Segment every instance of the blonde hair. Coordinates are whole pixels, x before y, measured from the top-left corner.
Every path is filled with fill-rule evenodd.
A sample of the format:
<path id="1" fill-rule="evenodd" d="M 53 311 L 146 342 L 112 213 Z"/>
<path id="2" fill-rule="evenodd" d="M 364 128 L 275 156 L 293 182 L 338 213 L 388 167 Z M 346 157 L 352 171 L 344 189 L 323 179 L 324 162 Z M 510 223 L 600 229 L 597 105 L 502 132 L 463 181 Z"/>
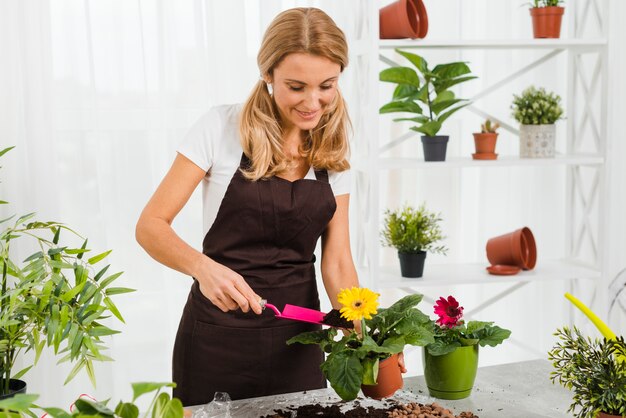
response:
<path id="1" fill-rule="evenodd" d="M 316 8 L 293 8 L 280 13 L 271 23 L 265 33 L 257 58 L 257 62 L 262 76 L 272 75 L 274 68 L 288 55 L 294 53 L 306 53 L 327 58 L 340 66 L 342 72 L 348 63 L 348 48 L 344 34 L 327 14 Z M 288 164 L 288 159 L 283 151 L 282 131 L 278 110 L 264 80 L 260 78 L 243 108 L 239 124 L 239 129 L 243 151 L 250 160 L 251 164 L 249 168 L 242 171 L 244 176 L 250 180 L 256 180 L 270 177 L 286 169 Z M 347 170 L 350 166 L 347 158 L 349 150 L 348 139 L 348 130 L 351 126 L 345 102 L 338 88 L 334 100 L 329 104 L 317 127 L 309 131 L 309 135 L 298 151 L 314 169 L 340 171 Z"/>

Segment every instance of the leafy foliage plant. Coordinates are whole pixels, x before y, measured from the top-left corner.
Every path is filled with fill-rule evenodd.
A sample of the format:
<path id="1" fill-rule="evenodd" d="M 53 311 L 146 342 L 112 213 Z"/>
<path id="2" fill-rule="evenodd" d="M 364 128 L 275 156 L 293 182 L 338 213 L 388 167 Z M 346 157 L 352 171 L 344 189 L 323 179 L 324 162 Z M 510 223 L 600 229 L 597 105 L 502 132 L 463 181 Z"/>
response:
<path id="1" fill-rule="evenodd" d="M 611 415 L 626 416 L 626 362 L 617 358 L 626 356 L 626 344 L 623 336 L 615 339 L 594 339 L 584 336 L 577 327 L 564 327 L 553 334 L 560 339 L 548 353 L 548 357 L 553 363 L 555 369 L 551 374 L 552 383 L 558 383 L 574 392 L 573 401 L 568 410 L 578 418 L 595 418 L 600 411 Z"/>
<path id="2" fill-rule="evenodd" d="M 563 4 L 563 0 L 533 0 L 532 6 L 536 8 L 543 7 L 548 7 L 559 6 L 562 2 Z"/>
<path id="3" fill-rule="evenodd" d="M 439 214 L 429 211 L 423 203 L 419 208 L 415 209 L 410 206 L 406 206 L 395 211 L 387 210 L 385 213 L 384 228 L 382 232 L 383 244 L 387 246 L 395 247 L 401 253 L 416 253 L 423 251 L 445 254 L 448 249 L 443 245 L 434 245 L 438 242 L 445 238 L 443 235 L 440 224 L 442 220 Z"/>
<path id="4" fill-rule="evenodd" d="M 380 72 L 379 77 L 380 81 L 393 83 L 397 84 L 392 97 L 392 101 L 381 107 L 379 111 L 381 114 L 399 112 L 416 114 L 417 116 L 410 118 L 398 118 L 393 121 L 410 121 L 418 124 L 410 129 L 431 137 L 436 136 L 445 121 L 460 109 L 471 103 L 465 99 L 457 98 L 450 88 L 456 85 L 477 78 L 470 75 L 471 71 L 465 62 L 456 62 L 437 65 L 431 69 L 424 57 L 396 48 L 396 52 L 406 58 L 415 68 L 401 66 L 388 68 Z"/>
<path id="5" fill-rule="evenodd" d="M 112 359 L 102 353 L 104 347 L 102 338 L 117 333 L 102 322 L 111 314 L 123 323 L 123 317 L 112 300 L 112 296 L 133 291 L 127 288 L 110 286 L 122 273 L 107 274 L 110 265 L 102 266 L 102 262 L 111 251 L 107 251 L 88 258 L 83 257 L 90 251 L 87 247 L 87 241 L 65 225 L 58 222 L 36 221 L 34 212 L 20 217 L 0 232 L 0 395 L 9 393 L 10 379 L 18 379 L 36 364 L 45 346 L 52 347 L 55 354 L 63 355 L 58 362 L 72 361 L 74 365 L 66 380 L 67 384 L 81 369 L 85 369 L 93 384 L 95 380 L 93 361 L 107 361 Z M 32 350 L 35 355 L 32 364 L 15 373 L 13 369 L 18 355 Z M 12 246 L 19 244 L 23 246 L 35 246 L 38 250 L 22 261 L 17 261 Z M 60 243 L 62 231 L 78 238 L 83 244 L 76 247 Z M 7 226 L 12 217 L 0 221 Z M 0 150 L 1 156 L 13 147 Z"/>
<path id="6" fill-rule="evenodd" d="M 520 124 L 529 125 L 538 125 L 553 124 L 558 120 L 562 118 L 563 110 L 561 106 L 561 97 L 552 92 L 548 92 L 543 88 L 536 89 L 533 85 L 523 91 L 521 95 L 514 95 L 513 105 L 512 103 L 513 116 Z"/>

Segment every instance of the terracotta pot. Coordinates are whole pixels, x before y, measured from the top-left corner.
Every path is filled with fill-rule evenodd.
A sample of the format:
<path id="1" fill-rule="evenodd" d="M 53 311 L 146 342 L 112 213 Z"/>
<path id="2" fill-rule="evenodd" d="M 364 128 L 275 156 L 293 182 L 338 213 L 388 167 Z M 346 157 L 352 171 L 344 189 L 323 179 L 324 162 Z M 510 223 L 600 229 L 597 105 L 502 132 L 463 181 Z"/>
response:
<path id="1" fill-rule="evenodd" d="M 498 133 L 486 132 L 488 133 L 473 133 L 476 151 L 477 154 L 494 154 L 495 150 Z"/>
<path id="2" fill-rule="evenodd" d="M 412 0 L 414 6 L 417 11 L 419 24 L 418 27 L 419 29 L 418 38 L 423 38 L 427 35 L 428 31 L 428 17 L 426 9 L 423 0 Z"/>
<path id="3" fill-rule="evenodd" d="M 26 393 L 27 385 L 24 381 L 17 379 L 10 379 L 9 384 L 9 393 L 0 396 L 0 400 L 8 399 L 18 394 L 22 394 Z"/>
<path id="4" fill-rule="evenodd" d="M 612 415 L 602 412 L 600 412 L 597 416 L 597 418 L 622 418 L 622 415 Z"/>
<path id="5" fill-rule="evenodd" d="M 398 363 L 398 354 L 395 354 L 390 357 L 380 362 L 376 385 L 362 385 L 361 388 L 364 395 L 374 399 L 380 399 L 392 396 L 395 392 L 403 387 L 403 382 L 399 364 Z"/>
<path id="6" fill-rule="evenodd" d="M 525 270 L 529 270 L 533 269 L 536 263 L 537 256 L 536 251 L 536 245 L 533 234 L 529 228 L 524 227 L 515 231 L 489 239 L 486 246 L 487 258 L 492 265 L 502 265 L 517 266 Z"/>
<path id="7" fill-rule="evenodd" d="M 399 0 L 386 6 L 379 10 L 379 35 L 380 39 L 387 39 L 418 38 L 419 34 L 419 19 L 418 12 L 412 0 Z"/>
<path id="8" fill-rule="evenodd" d="M 548 7 L 531 8 L 530 13 L 532 18 L 534 38 L 559 38 L 560 34 L 562 17 L 564 13 L 564 8 L 559 6 L 552 6 Z"/>

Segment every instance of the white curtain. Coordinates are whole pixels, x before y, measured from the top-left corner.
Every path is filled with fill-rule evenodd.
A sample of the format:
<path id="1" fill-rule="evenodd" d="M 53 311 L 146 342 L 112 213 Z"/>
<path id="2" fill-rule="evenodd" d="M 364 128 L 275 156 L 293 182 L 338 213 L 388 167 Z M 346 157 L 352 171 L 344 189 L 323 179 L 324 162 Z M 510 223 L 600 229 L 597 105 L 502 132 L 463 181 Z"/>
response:
<path id="1" fill-rule="evenodd" d="M 118 283 L 138 291 L 115 298 L 127 324 L 116 327 L 123 332 L 106 341 L 115 362 L 96 365 L 97 389 L 93 389 L 83 374 L 63 387 L 69 367 L 58 365 L 48 351 L 37 366 L 26 375 L 30 393 L 41 393 L 40 404 L 67 408 L 80 393 L 89 393 L 100 399 L 131 399 L 130 381 L 170 381 L 171 353 L 178 322 L 191 280 L 156 263 L 134 242 L 134 225 L 142 209 L 174 158 L 176 145 L 188 128 L 207 108 L 215 104 L 242 102 L 257 79 L 256 54 L 264 28 L 279 11 L 294 6 L 317 6 L 327 10 L 352 39 L 361 28 L 350 8 L 367 5 L 367 1 L 191 0 L 182 1 L 154 0 L 1 0 L 0 11 L 0 148 L 16 144 L 16 148 L 1 160 L 1 198 L 12 203 L 0 208 L 0 216 L 36 211 L 39 218 L 63 221 L 88 238 L 93 251 L 114 249 L 109 259 L 113 271 L 125 271 Z M 200 199 L 197 192 L 173 224 L 180 237 L 199 248 L 202 238 Z M 619 215 L 626 209 L 623 186 L 626 175 L 623 167 L 614 167 L 612 182 L 612 210 L 618 223 L 611 251 L 623 253 L 626 225 Z M 616 56 L 612 85 L 622 90 L 612 96 L 614 136 L 624 139 L 623 127 L 617 125 L 624 113 L 623 97 L 626 89 L 620 76 L 626 69 L 623 48 L 612 47 Z M 446 27 L 435 19 L 459 8 L 459 1 L 427 1 L 434 33 L 446 38 Z M 621 1 L 610 2 L 620 13 L 612 13 L 611 39 L 624 39 L 624 29 L 619 19 L 626 15 Z M 485 10 L 496 6 L 505 13 L 515 13 L 519 2 L 476 1 Z M 348 89 L 347 96 L 354 114 L 359 110 Z M 615 140 L 615 151 L 625 152 L 623 141 Z M 472 23 L 458 16 L 452 25 Z"/>

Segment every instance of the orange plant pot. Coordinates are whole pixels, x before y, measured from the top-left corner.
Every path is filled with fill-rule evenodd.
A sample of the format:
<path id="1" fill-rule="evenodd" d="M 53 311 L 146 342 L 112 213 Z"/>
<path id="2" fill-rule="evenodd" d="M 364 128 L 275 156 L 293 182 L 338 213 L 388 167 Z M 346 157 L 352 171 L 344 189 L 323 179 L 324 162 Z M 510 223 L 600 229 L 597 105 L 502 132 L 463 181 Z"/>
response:
<path id="1" fill-rule="evenodd" d="M 547 7 L 530 8 L 530 13 L 532 18 L 534 38 L 559 38 L 560 34 L 562 17 L 564 13 L 564 8 L 559 6 L 551 6 Z"/>
<path id="2" fill-rule="evenodd" d="M 390 4 L 379 10 L 379 35 L 380 39 L 395 39 L 410 38 L 414 39 L 419 37 L 419 19 L 418 12 L 412 0 L 399 0 Z"/>
<path id="3" fill-rule="evenodd" d="M 475 145 L 476 153 L 479 154 L 491 154 L 495 153 L 495 149 L 498 136 L 498 133 L 493 133 L 489 132 L 487 133 L 473 133 Z"/>
<path id="4" fill-rule="evenodd" d="M 390 357 L 380 362 L 376 385 L 362 385 L 361 388 L 364 395 L 370 398 L 379 400 L 393 395 L 395 392 L 403 387 L 403 381 L 399 364 L 398 363 L 398 354 L 395 354 Z"/>
<path id="5" fill-rule="evenodd" d="M 525 270 L 530 270 L 534 268 L 537 260 L 537 254 L 536 245 L 533 234 L 529 228 L 524 227 L 515 231 L 489 239 L 486 246 L 487 258 L 492 265 L 498 265 L 517 266 Z"/>

